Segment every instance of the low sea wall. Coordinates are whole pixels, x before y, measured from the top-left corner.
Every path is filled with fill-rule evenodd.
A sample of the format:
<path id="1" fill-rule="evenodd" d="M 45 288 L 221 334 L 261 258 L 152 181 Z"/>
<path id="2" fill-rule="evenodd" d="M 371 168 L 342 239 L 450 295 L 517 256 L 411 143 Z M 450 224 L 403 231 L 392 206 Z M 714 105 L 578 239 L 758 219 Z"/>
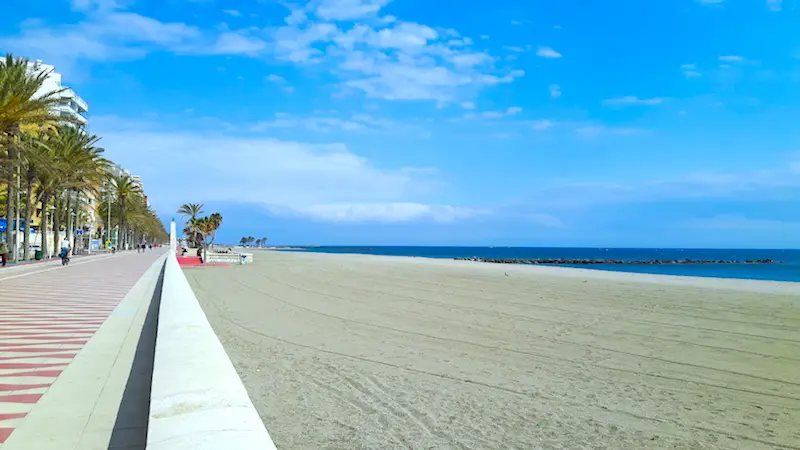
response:
<path id="1" fill-rule="evenodd" d="M 209 323 L 174 255 L 172 249 L 165 262 L 163 285 L 161 295 L 152 381 L 147 443 L 147 450 L 208 450 L 247 449 L 274 450 L 275 446 L 221 343 Z"/>
<path id="2" fill-rule="evenodd" d="M 233 264 L 249 264 L 254 262 L 254 255 L 251 253 L 243 253 L 235 252 L 225 253 L 209 252 L 204 252 L 203 262 L 212 264 L 216 263 Z"/>

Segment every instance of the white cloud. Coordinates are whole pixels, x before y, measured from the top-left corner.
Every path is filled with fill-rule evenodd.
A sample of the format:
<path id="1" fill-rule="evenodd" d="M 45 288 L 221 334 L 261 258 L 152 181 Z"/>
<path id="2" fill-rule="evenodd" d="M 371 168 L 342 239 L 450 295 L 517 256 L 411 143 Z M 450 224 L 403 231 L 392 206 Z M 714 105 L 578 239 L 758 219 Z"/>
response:
<path id="1" fill-rule="evenodd" d="M 604 104 L 611 106 L 645 105 L 649 105 L 649 106 L 662 104 L 666 99 L 657 97 L 653 98 L 642 99 L 635 96 L 626 96 L 622 97 L 604 100 Z"/>
<path id="2" fill-rule="evenodd" d="M 242 13 L 237 10 L 233 9 L 227 9 L 229 10 L 224 10 L 223 13 L 229 15 L 233 17 L 241 17 L 242 15 Z"/>
<path id="3" fill-rule="evenodd" d="M 143 124 L 128 120 L 98 117 L 93 119 L 93 132 L 101 134 L 109 157 L 141 177 L 151 193 L 158 209 L 171 212 L 188 198 L 203 202 L 227 202 L 259 204 L 277 213 L 303 216 L 335 221 L 369 221 L 392 222 L 418 220 L 448 221 L 484 215 L 487 211 L 424 201 L 438 190 L 439 183 L 436 169 L 413 167 L 382 168 L 351 151 L 343 144 L 314 144 L 265 138 L 248 138 L 208 132 L 164 130 L 156 124 Z M 187 160 L 192 160 L 192 170 L 204 176 L 189 177 L 176 185 L 174 168 L 183 166 Z M 224 148 L 225 162 L 220 163 L 219 150 Z"/>
<path id="4" fill-rule="evenodd" d="M 536 55 L 545 58 L 561 58 L 562 56 L 560 53 L 549 47 L 543 46 L 539 46 Z"/>
<path id="5" fill-rule="evenodd" d="M 485 111 L 478 113 L 468 113 L 464 115 L 464 118 L 469 119 L 481 118 L 490 119 L 500 119 L 506 117 L 512 116 L 518 114 L 523 111 L 521 107 L 510 107 L 503 111 Z"/>
<path id="6" fill-rule="evenodd" d="M 719 56 L 718 60 L 722 61 L 729 62 L 741 62 L 745 60 L 742 56 L 734 55 L 726 55 L 724 56 Z"/>
<path id="7" fill-rule="evenodd" d="M 595 138 L 602 135 L 629 135 L 641 133 L 643 131 L 637 128 L 621 127 L 611 127 L 603 125 L 591 124 L 579 126 L 574 130 L 579 136 L 587 138 Z"/>
<path id="8" fill-rule="evenodd" d="M 725 0 L 698 0 L 698 2 L 704 5 L 711 6 L 717 5 L 717 6 L 722 4 Z"/>
<path id="9" fill-rule="evenodd" d="M 800 171 L 794 170 L 791 162 L 784 166 L 740 172 L 714 172 L 692 173 L 677 178 L 661 179 L 648 177 L 643 181 L 622 184 L 618 182 L 588 182 L 562 181 L 547 187 L 542 187 L 528 200 L 550 210 L 600 205 L 675 199 L 731 198 L 739 199 L 750 198 L 762 199 L 769 196 L 769 192 L 779 192 L 780 198 L 793 198 L 790 192 L 800 189 Z"/>
<path id="10" fill-rule="evenodd" d="M 326 20 L 341 21 L 350 21 L 372 16 L 375 16 L 382 8 L 388 4 L 391 0 L 322 0 L 317 3 L 315 11 L 316 15 Z"/>
<path id="11" fill-rule="evenodd" d="M 484 210 L 443 205 L 432 205 L 404 202 L 396 202 L 394 203 L 360 203 L 356 204 L 340 203 L 305 206 L 293 209 L 295 213 L 317 219 L 332 222 L 376 222 L 391 223 L 427 220 L 438 222 L 450 222 L 478 217 L 490 214 L 489 210 Z"/>
<path id="12" fill-rule="evenodd" d="M 208 52 L 212 54 L 239 55 L 254 55 L 264 50 L 267 46 L 266 42 L 260 39 L 248 37 L 238 32 L 225 32 L 218 36 L 216 41 L 213 46 Z M 200 52 L 206 53 L 204 50 Z"/>
<path id="13" fill-rule="evenodd" d="M 74 0 L 74 9 L 87 14 L 82 22 L 50 28 L 39 22 L 27 22 L 20 36 L 0 38 L 0 47 L 45 59 L 60 66 L 76 67 L 79 60 L 106 61 L 137 59 L 155 51 L 167 51 L 179 54 L 242 55 L 261 59 L 268 55 L 303 66 L 321 64 L 338 80 L 338 96 L 359 92 L 371 98 L 394 100 L 430 100 L 440 105 L 462 101 L 488 87 L 511 82 L 524 75 L 524 71 L 497 67 L 498 59 L 487 53 L 472 48 L 473 40 L 451 29 L 440 29 L 379 14 L 389 0 L 316 0 L 291 11 L 285 20 L 286 26 L 271 29 L 245 28 L 236 30 L 225 27 L 219 30 L 202 29 L 183 23 L 169 23 L 122 10 L 128 0 Z"/>
<path id="14" fill-rule="evenodd" d="M 683 74 L 686 78 L 696 78 L 701 76 L 701 74 L 697 68 L 696 64 L 683 64 L 679 67 L 681 67 Z"/>
<path id="15" fill-rule="evenodd" d="M 562 92 L 560 86 L 556 84 L 551 84 L 549 87 L 550 94 L 552 98 L 559 98 L 562 94 Z"/>
<path id="16" fill-rule="evenodd" d="M 782 9 L 782 0 L 766 0 L 767 8 L 772 11 L 781 11 Z"/>
<path id="17" fill-rule="evenodd" d="M 476 107 L 475 103 L 470 101 L 466 102 L 462 102 L 460 105 L 463 109 L 472 110 L 474 110 Z"/>
<path id="18" fill-rule="evenodd" d="M 489 54 L 471 49 L 472 40 L 458 35 L 454 30 L 435 29 L 422 24 L 397 20 L 388 24 L 358 23 L 349 28 L 341 28 L 335 23 L 319 22 L 315 8 L 309 7 L 305 23 L 282 27 L 274 32 L 277 57 L 300 65 L 323 64 L 333 67 L 332 73 L 341 80 L 342 95 L 359 91 L 368 97 L 390 100 L 432 100 L 441 106 L 447 103 L 462 101 L 463 97 L 471 96 L 486 87 L 509 82 L 524 75 L 524 71 L 512 70 L 500 71 L 495 66 L 495 59 Z"/>
<path id="19" fill-rule="evenodd" d="M 70 3 L 73 10 L 86 12 L 89 11 L 108 11 L 120 9 L 124 9 L 131 4 L 134 0 L 71 0 Z"/>
<path id="20" fill-rule="evenodd" d="M 269 74 L 264 78 L 268 81 L 278 84 L 286 84 L 287 80 L 284 78 L 278 75 L 274 74 Z"/>
<path id="21" fill-rule="evenodd" d="M 298 116 L 281 113 L 277 114 L 274 120 L 262 121 L 250 126 L 250 130 L 256 132 L 263 132 L 271 129 L 292 128 L 300 128 L 310 131 L 325 133 L 340 131 L 345 132 L 363 132 L 402 133 L 414 132 L 418 135 L 426 135 L 425 130 L 412 124 L 374 117 L 368 114 L 355 114 L 345 118 L 341 117 L 335 117 L 335 112 L 328 112 L 320 111 L 318 115 L 310 116 Z"/>
<path id="22" fill-rule="evenodd" d="M 552 121 L 547 119 L 542 119 L 544 120 L 538 120 L 533 122 L 531 126 L 533 130 L 538 131 L 543 131 L 551 128 L 555 125 Z"/>
<path id="23" fill-rule="evenodd" d="M 287 79 L 276 74 L 270 74 L 265 77 L 266 81 L 270 82 L 279 86 L 283 90 L 290 93 L 294 92 L 294 88 L 288 85 Z"/>

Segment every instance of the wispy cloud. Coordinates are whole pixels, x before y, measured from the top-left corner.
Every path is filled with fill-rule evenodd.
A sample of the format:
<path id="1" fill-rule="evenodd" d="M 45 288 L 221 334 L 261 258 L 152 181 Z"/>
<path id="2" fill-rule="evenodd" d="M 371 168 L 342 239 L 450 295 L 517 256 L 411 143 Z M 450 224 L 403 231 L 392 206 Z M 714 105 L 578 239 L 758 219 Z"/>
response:
<path id="1" fill-rule="evenodd" d="M 522 108 L 518 107 L 510 107 L 503 111 L 485 111 L 478 113 L 468 113 L 464 115 L 464 118 L 471 119 L 479 118 L 492 119 L 501 119 L 501 118 L 513 116 L 522 112 Z"/>
<path id="2" fill-rule="evenodd" d="M 274 31 L 275 55 L 279 58 L 302 66 L 323 65 L 332 67 L 332 74 L 340 79 L 341 95 L 360 92 L 370 98 L 390 100 L 431 100 L 440 105 L 463 101 L 466 96 L 473 96 L 476 91 L 503 83 L 509 83 L 524 75 L 524 71 L 497 67 L 497 59 L 488 53 L 474 49 L 472 38 L 460 35 L 456 30 L 435 28 L 422 24 L 393 18 L 389 21 L 379 13 L 388 0 L 326 0 L 321 3 L 311 2 L 299 13 L 295 10 L 287 19 L 287 25 Z M 339 22 L 366 18 L 351 26 L 340 26 Z"/>
<path id="3" fill-rule="evenodd" d="M 549 58 L 561 58 L 562 54 L 549 47 L 543 46 L 539 46 L 536 53 L 538 57 Z"/>
<path id="4" fill-rule="evenodd" d="M 700 4 L 708 6 L 720 6 L 726 0 L 697 0 Z"/>
<path id="5" fill-rule="evenodd" d="M 534 121 L 531 125 L 531 128 L 536 131 L 543 131 L 551 128 L 555 125 L 554 122 L 548 119 L 544 119 L 542 120 L 538 120 Z"/>
<path id="6" fill-rule="evenodd" d="M 553 98 L 559 98 L 562 94 L 561 87 L 557 84 L 551 84 L 549 87 L 550 96 Z"/>
<path id="7" fill-rule="evenodd" d="M 782 10 L 782 0 L 767 0 L 766 3 L 768 9 L 772 11 L 776 11 L 777 12 Z"/>
<path id="8" fill-rule="evenodd" d="M 223 13 L 229 15 L 233 17 L 241 17 L 242 15 L 243 14 L 239 11 L 234 9 L 227 9 L 229 10 L 224 10 Z"/>
<path id="9" fill-rule="evenodd" d="M 751 218 L 745 215 L 736 214 L 718 215 L 707 218 L 701 218 L 688 221 L 683 224 L 691 228 L 698 228 L 712 230 L 748 230 L 752 231 L 761 230 L 767 230 L 779 232 L 800 231 L 800 222 L 777 220 L 773 219 Z"/>
<path id="10" fill-rule="evenodd" d="M 207 202 L 228 202 L 258 204 L 276 214 L 339 222 L 373 222 L 448 221 L 471 218 L 491 213 L 482 209 L 425 201 L 441 187 L 438 170 L 427 167 L 406 167 L 380 168 L 370 160 L 353 152 L 344 144 L 313 144 L 297 141 L 220 135 L 217 129 L 202 132 L 165 128 L 161 124 L 135 123 L 130 121 L 104 120 L 96 116 L 96 130 L 103 135 L 108 147 L 109 156 L 122 165 L 135 171 L 147 181 L 148 189 L 159 193 L 156 207 L 172 209 L 186 198 L 197 198 Z M 172 167 L 189 157 L 198 158 L 196 169 L 214 174 L 215 184 L 199 178 L 175 186 Z M 218 164 L 220 149 L 224 149 L 226 164 Z M 143 165 L 141 161 L 155 160 L 163 162 L 156 165 Z M 132 151 L 141 146 L 139 153 Z"/>
<path id="11" fill-rule="evenodd" d="M 265 80 L 274 84 L 278 85 L 285 91 L 290 93 L 294 91 L 294 88 L 288 85 L 288 81 L 283 77 L 276 74 L 270 74 L 265 77 Z"/>
<path id="12" fill-rule="evenodd" d="M 700 77 L 701 75 L 697 68 L 696 64 L 682 64 L 681 69 L 683 73 L 686 78 L 693 78 Z"/>
<path id="13" fill-rule="evenodd" d="M 262 132 L 273 129 L 292 128 L 299 128 L 319 133 L 342 132 L 377 133 L 391 133 L 398 134 L 414 132 L 418 135 L 426 135 L 425 130 L 420 126 L 413 123 L 403 123 L 393 120 L 378 118 L 368 114 L 353 114 L 345 117 L 339 116 L 336 111 L 320 111 L 313 115 L 304 116 L 281 113 L 276 114 L 274 119 L 257 122 L 249 127 L 252 132 Z"/>
<path id="14" fill-rule="evenodd" d="M 167 51 L 179 54 L 240 55 L 262 59 L 269 56 L 301 66 L 323 65 L 338 79 L 339 95 L 360 93 L 370 98 L 390 100 L 428 100 L 441 104 L 459 102 L 483 89 L 513 81 L 525 75 L 523 70 L 498 66 L 499 59 L 484 51 L 473 49 L 473 40 L 451 29 L 432 28 L 423 24 L 405 21 L 380 13 L 389 0 L 319 0 L 292 11 L 285 19 L 286 25 L 269 31 L 252 28 L 213 30 L 200 28 L 184 23 L 169 23 L 123 10 L 127 3 L 122 0 L 74 0 L 75 10 L 87 13 L 80 23 L 50 28 L 32 21 L 24 27 L 20 36 L 0 37 L 0 47 L 39 56 L 62 67 L 75 67 L 80 60 L 109 61 L 142 58 L 154 51 Z"/>
<path id="15" fill-rule="evenodd" d="M 589 125 L 582 125 L 575 128 L 575 133 L 580 136 L 586 138 L 595 138 L 604 135 L 629 135 L 642 133 L 644 131 L 638 128 L 622 127 L 612 127 L 604 125 L 591 124 Z"/>
<path id="16" fill-rule="evenodd" d="M 736 55 L 725 55 L 717 57 L 720 61 L 731 62 L 742 62 L 746 59 L 744 57 Z"/>
<path id="17" fill-rule="evenodd" d="M 651 98 L 639 98 L 635 96 L 624 96 L 624 97 L 608 99 L 603 101 L 604 104 L 608 106 L 613 106 L 617 107 L 626 106 L 646 105 L 649 106 L 658 105 L 664 103 L 667 99 L 659 97 Z"/>

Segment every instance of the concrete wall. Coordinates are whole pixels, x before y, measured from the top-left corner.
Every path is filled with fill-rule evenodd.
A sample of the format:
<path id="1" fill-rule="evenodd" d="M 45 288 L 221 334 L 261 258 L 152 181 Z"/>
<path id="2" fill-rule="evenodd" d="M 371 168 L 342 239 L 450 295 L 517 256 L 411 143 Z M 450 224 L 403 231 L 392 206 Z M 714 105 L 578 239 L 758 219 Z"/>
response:
<path id="1" fill-rule="evenodd" d="M 275 450 L 275 445 L 254 407 L 241 381 L 223 347 L 209 323 L 176 259 L 173 245 L 166 260 L 159 315 L 153 374 L 147 444 L 147 450 L 237 450 L 242 449 Z M 171 227 L 171 240 L 176 239 L 174 222 Z"/>

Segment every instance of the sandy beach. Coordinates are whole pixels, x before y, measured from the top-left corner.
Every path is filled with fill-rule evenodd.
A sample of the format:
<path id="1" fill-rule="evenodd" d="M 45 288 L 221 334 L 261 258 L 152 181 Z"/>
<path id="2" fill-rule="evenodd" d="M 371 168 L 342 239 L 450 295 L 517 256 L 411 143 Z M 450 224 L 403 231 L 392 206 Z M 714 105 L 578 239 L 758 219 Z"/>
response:
<path id="1" fill-rule="evenodd" d="M 279 449 L 800 449 L 800 284 L 668 277 L 560 268 L 517 266 L 416 258 L 255 251 L 256 264 L 185 271 L 211 323 L 228 352 Z"/>

